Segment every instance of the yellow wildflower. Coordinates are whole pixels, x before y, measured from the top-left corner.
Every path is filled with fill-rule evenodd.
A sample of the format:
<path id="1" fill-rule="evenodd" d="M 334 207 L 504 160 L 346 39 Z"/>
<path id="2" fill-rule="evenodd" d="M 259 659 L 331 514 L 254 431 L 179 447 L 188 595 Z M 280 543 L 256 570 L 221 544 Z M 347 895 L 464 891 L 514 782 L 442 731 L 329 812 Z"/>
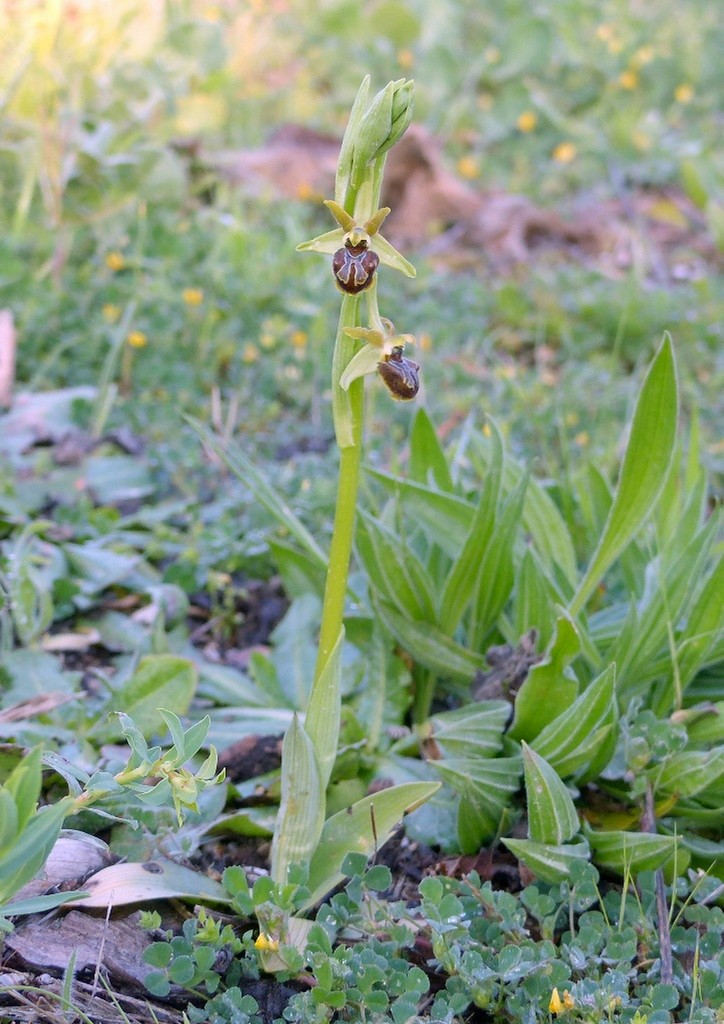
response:
<path id="1" fill-rule="evenodd" d="M 248 364 L 252 364 L 258 359 L 259 351 L 257 347 L 252 343 L 247 343 L 244 348 L 242 354 L 242 362 Z"/>
<path id="2" fill-rule="evenodd" d="M 106 255 L 105 260 L 106 265 L 111 271 L 116 272 L 124 269 L 126 265 L 126 260 L 122 253 L 114 250 Z"/>
<path id="3" fill-rule="evenodd" d="M 421 350 L 426 352 L 431 350 L 432 346 L 432 339 L 430 335 L 426 332 L 422 332 L 419 336 L 417 340 L 419 346 Z"/>
<path id="4" fill-rule="evenodd" d="M 568 990 L 564 990 L 563 999 L 563 1004 L 565 1009 L 568 1010 L 573 1009 L 575 1005 L 575 1001 L 574 998 Z"/>
<path id="5" fill-rule="evenodd" d="M 182 293 L 182 297 L 185 304 L 189 306 L 199 306 L 203 303 L 204 297 L 204 293 L 202 289 L 196 288 L 185 288 Z"/>
<path id="6" fill-rule="evenodd" d="M 145 333 L 139 330 L 133 330 L 127 334 L 127 342 L 131 347 L 138 348 L 146 347 L 147 341 L 147 337 Z"/>
<path id="7" fill-rule="evenodd" d="M 255 948 L 263 952 L 276 952 L 279 948 L 279 941 L 273 938 L 266 933 L 261 932 L 255 942 Z"/>
<path id="8" fill-rule="evenodd" d="M 622 89 L 631 91 L 636 89 L 639 82 L 637 74 L 631 70 L 626 70 L 619 75 L 618 82 Z"/>
<path id="9" fill-rule="evenodd" d="M 550 1013 L 557 1015 L 563 1011 L 563 1003 L 559 995 L 557 987 L 552 990 L 552 992 L 548 1008 Z"/>
<path id="10" fill-rule="evenodd" d="M 261 334 L 259 340 L 262 347 L 267 350 L 272 348 L 276 345 L 277 337 L 274 333 L 266 331 Z"/>
<path id="11" fill-rule="evenodd" d="M 119 318 L 121 314 L 121 308 L 115 304 L 107 303 L 102 308 L 102 313 L 105 320 L 110 323 L 115 323 Z"/>
<path id="12" fill-rule="evenodd" d="M 694 98 L 694 89 L 692 85 L 688 83 L 682 83 L 676 87 L 674 95 L 677 102 L 683 104 L 688 104 Z"/>
<path id="13" fill-rule="evenodd" d="M 554 150 L 552 156 L 554 161 L 561 164 L 567 164 L 572 162 L 575 158 L 577 154 L 577 148 L 573 142 L 566 141 L 557 145 Z"/>
<path id="14" fill-rule="evenodd" d="M 535 113 L 531 111 L 525 111 L 518 116 L 517 123 L 518 130 L 524 133 L 530 133 L 537 127 L 537 117 Z"/>
<path id="15" fill-rule="evenodd" d="M 586 431 L 580 431 L 574 438 L 574 443 L 580 447 L 585 447 L 589 445 L 590 439 L 590 434 Z"/>
<path id="16" fill-rule="evenodd" d="M 652 145 L 651 137 L 647 133 L 637 130 L 632 133 L 631 139 L 634 145 L 639 151 L 646 151 L 650 149 Z"/>
<path id="17" fill-rule="evenodd" d="M 613 36 L 614 31 L 613 26 L 603 23 L 596 28 L 595 34 L 598 39 L 605 42 L 609 41 Z"/>
<path id="18" fill-rule="evenodd" d="M 309 201 L 317 198 L 318 194 L 317 190 L 307 181 L 301 181 L 296 188 L 296 197 L 301 201 Z"/>
<path id="19" fill-rule="evenodd" d="M 291 333 L 290 340 L 293 347 L 299 350 L 305 349 L 308 339 L 306 332 L 300 330 L 296 330 Z"/>
<path id="20" fill-rule="evenodd" d="M 638 49 L 634 55 L 634 60 L 637 65 L 641 66 L 649 63 L 655 58 L 655 49 L 651 46 L 643 46 Z"/>
<path id="21" fill-rule="evenodd" d="M 475 179 L 479 174 L 479 165 L 477 160 L 471 156 L 465 156 L 458 161 L 457 168 L 459 174 L 463 177 L 469 179 Z"/>
<path id="22" fill-rule="evenodd" d="M 414 56 L 411 50 L 405 48 L 398 51 L 397 60 L 400 67 L 405 70 L 409 69 L 413 66 L 414 60 Z"/>

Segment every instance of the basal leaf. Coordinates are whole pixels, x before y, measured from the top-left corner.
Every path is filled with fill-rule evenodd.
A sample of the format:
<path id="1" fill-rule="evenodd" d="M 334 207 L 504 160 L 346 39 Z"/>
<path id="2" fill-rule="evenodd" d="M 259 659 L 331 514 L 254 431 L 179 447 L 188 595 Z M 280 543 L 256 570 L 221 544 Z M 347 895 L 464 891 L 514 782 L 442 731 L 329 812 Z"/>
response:
<path id="1" fill-rule="evenodd" d="M 592 850 L 592 858 L 597 865 L 613 870 L 621 875 L 630 870 L 634 875 L 645 870 L 654 870 L 665 865 L 675 854 L 677 837 L 637 832 L 618 831 L 598 832 L 587 829 L 586 834 Z"/>
<path id="2" fill-rule="evenodd" d="M 424 408 L 419 407 L 416 411 L 411 430 L 409 443 L 410 447 L 409 470 L 411 479 L 426 486 L 434 485 L 439 491 L 452 492 L 454 488 L 449 466 L 433 424 Z"/>
<path id="3" fill-rule="evenodd" d="M 711 789 L 724 775 L 724 746 L 720 746 L 710 751 L 683 751 L 668 758 L 661 767 L 656 768 L 650 773 L 657 796 L 668 793 L 683 797 L 690 797 Z"/>
<path id="4" fill-rule="evenodd" d="M 672 345 L 667 334 L 657 353 L 643 383 L 634 413 L 628 441 L 613 502 L 600 540 L 569 607 L 570 614 L 575 617 L 582 611 L 600 579 L 633 538 L 653 508 L 664 484 L 675 445 L 678 402 L 676 375 Z"/>
<path id="5" fill-rule="evenodd" d="M 402 506 L 408 514 L 424 527 L 431 540 L 438 545 L 451 557 L 456 557 L 469 530 L 474 516 L 474 505 L 460 497 L 447 493 L 398 477 L 368 468 L 369 475 L 383 486 L 387 492 L 399 494 Z"/>
<path id="6" fill-rule="evenodd" d="M 617 720 L 618 714 L 615 696 L 615 665 L 611 664 L 574 702 L 571 706 L 544 728 L 531 742 L 531 747 L 552 766 L 563 779 L 588 767 Z"/>
<path id="7" fill-rule="evenodd" d="M 295 714 L 283 741 L 280 807 L 272 844 L 270 875 L 274 881 L 285 884 L 290 866 L 297 864 L 307 864 L 315 851 L 323 827 L 325 808 L 325 795 L 312 742 Z"/>
<path id="8" fill-rule="evenodd" d="M 369 857 L 386 841 L 405 815 L 419 806 L 439 789 L 440 783 L 420 782 L 401 784 L 366 797 L 329 818 L 324 824 L 316 849 L 311 858 L 309 880 L 310 896 L 302 909 L 308 909 L 321 899 L 343 879 L 341 864 L 350 852 L 362 853 Z"/>
<path id="9" fill-rule="evenodd" d="M 401 613 L 415 619 L 434 620 L 436 616 L 433 587 L 426 570 L 416 555 L 403 540 L 385 526 L 362 511 L 358 516 L 356 540 L 357 551 L 373 585 L 384 599 L 394 604 Z"/>
<path id="10" fill-rule="evenodd" d="M 542 729 L 566 710 L 576 698 L 578 691 L 578 682 L 567 673 L 567 665 L 580 651 L 580 641 L 576 626 L 566 614 L 558 617 L 555 633 L 542 660 L 531 667 L 517 695 L 515 703 L 515 716 L 509 732 L 512 738 L 531 741 Z"/>
<path id="11" fill-rule="evenodd" d="M 569 879 L 572 867 L 575 863 L 590 860 L 590 852 L 588 844 L 583 838 L 574 843 L 560 845 L 520 839 L 503 838 L 502 843 L 539 878 L 544 881 L 555 884 Z"/>
<path id="12" fill-rule="evenodd" d="M 580 825 L 577 812 L 567 788 L 553 768 L 524 742 L 522 746 L 525 778 L 528 820 L 528 837 L 536 842 L 557 845 L 568 843 L 578 832 Z"/>
<path id="13" fill-rule="evenodd" d="M 401 614 L 387 602 L 377 601 L 376 607 L 381 620 L 402 646 L 409 652 L 416 662 L 433 671 L 443 678 L 466 683 L 472 681 L 477 671 L 483 669 L 485 665 L 484 658 L 456 643 L 434 625 L 424 621 L 413 621 Z"/>

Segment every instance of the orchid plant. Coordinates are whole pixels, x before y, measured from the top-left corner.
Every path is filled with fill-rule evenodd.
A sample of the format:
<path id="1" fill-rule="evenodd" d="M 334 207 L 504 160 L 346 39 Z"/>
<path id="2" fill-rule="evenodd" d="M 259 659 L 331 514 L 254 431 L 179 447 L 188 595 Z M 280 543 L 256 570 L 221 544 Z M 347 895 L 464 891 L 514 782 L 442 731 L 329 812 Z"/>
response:
<path id="1" fill-rule="evenodd" d="M 332 277 L 343 296 L 332 361 L 333 416 L 340 461 L 334 525 L 329 555 L 316 666 L 304 722 L 295 716 L 283 742 L 281 803 L 272 846 L 271 877 L 281 888 L 296 877 L 294 867 L 305 867 L 307 894 L 298 910 L 309 908 L 343 879 L 343 861 L 350 851 L 372 854 L 405 815 L 439 788 L 437 783 L 407 783 L 366 797 L 345 810 L 326 819 L 326 791 L 337 754 L 341 708 L 341 650 L 344 639 L 344 613 L 362 454 L 365 376 L 378 372 L 394 400 L 413 399 L 419 387 L 419 365 L 403 354 L 413 337 L 396 333 L 391 321 L 380 315 L 377 294 L 377 267 L 388 267 L 414 278 L 415 269 L 379 231 L 390 210 L 379 205 L 386 154 L 407 129 L 412 117 L 413 83 L 403 80 L 391 82 L 369 101 L 370 79 L 366 77 L 357 94 L 340 151 L 334 199 L 325 203 L 339 226 L 299 246 L 298 250 L 332 256 Z M 278 943 L 295 942 L 289 920 L 264 921 L 259 921 L 276 957 Z"/>

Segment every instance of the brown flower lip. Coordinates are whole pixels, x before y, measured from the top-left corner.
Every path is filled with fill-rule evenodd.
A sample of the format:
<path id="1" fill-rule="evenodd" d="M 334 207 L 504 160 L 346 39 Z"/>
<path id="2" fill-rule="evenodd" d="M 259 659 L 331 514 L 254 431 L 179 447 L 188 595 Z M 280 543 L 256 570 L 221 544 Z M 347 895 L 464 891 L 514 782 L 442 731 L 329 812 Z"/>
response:
<path id="1" fill-rule="evenodd" d="M 349 294 L 357 294 L 369 288 L 372 284 L 374 276 L 380 261 L 378 254 L 369 248 L 366 239 L 362 239 L 355 245 L 351 239 L 347 239 L 343 247 L 337 250 L 333 255 L 332 268 L 337 286 L 343 291 Z"/>
<path id="2" fill-rule="evenodd" d="M 402 346 L 395 346 L 389 356 L 378 363 L 378 371 L 393 398 L 402 401 L 412 400 L 418 393 L 420 385 L 419 375 L 420 365 L 402 355 Z"/>

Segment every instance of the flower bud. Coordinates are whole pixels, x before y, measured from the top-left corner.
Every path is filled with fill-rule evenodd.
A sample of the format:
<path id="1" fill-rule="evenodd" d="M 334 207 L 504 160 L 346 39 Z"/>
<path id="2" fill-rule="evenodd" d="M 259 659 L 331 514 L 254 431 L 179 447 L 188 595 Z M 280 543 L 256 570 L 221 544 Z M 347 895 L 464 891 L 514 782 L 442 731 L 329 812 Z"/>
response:
<path id="1" fill-rule="evenodd" d="M 355 175 L 360 173 L 371 161 L 382 155 L 399 140 L 409 125 L 412 118 L 414 82 L 401 79 L 390 83 L 376 95 L 360 123 L 355 142 L 354 155 Z"/>

